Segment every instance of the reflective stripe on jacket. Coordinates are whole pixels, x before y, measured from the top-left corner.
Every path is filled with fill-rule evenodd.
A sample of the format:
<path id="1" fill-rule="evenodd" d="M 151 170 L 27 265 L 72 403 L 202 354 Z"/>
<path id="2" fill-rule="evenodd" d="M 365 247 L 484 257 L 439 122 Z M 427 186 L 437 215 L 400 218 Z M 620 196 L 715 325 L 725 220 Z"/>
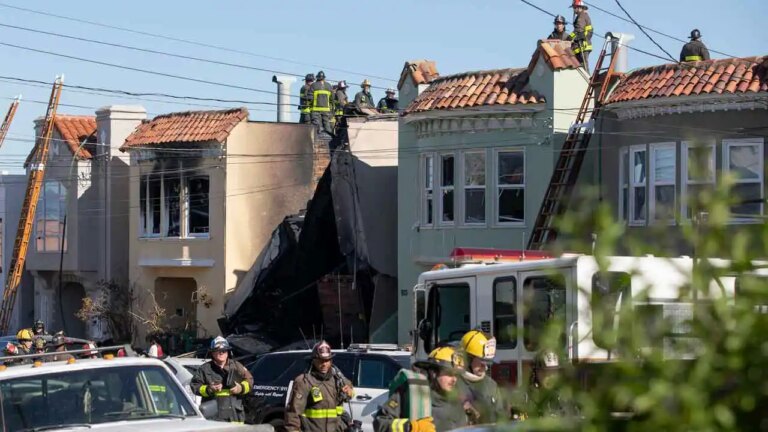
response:
<path id="1" fill-rule="evenodd" d="M 314 372 L 308 372 L 295 378 L 292 390 L 289 399 L 284 418 L 285 428 L 288 432 L 302 431 L 307 432 L 336 432 L 342 415 L 344 413 L 340 391 L 337 387 L 336 381 L 332 375 L 326 377 Z M 345 384 L 352 384 L 344 377 Z"/>
<path id="2" fill-rule="evenodd" d="M 591 43 L 593 30 L 590 16 L 585 10 L 577 14 L 573 24 L 574 28 L 573 31 L 569 34 L 568 39 L 574 42 L 572 45 L 572 51 L 574 54 L 578 54 L 582 52 L 591 52 L 593 48 Z"/>
<path id="3" fill-rule="evenodd" d="M 704 43 L 699 40 L 694 40 L 684 45 L 681 51 L 680 57 L 680 61 L 684 62 L 710 60 L 710 56 L 709 52 Z"/>
<path id="4" fill-rule="evenodd" d="M 253 378 L 249 371 L 240 363 L 234 360 L 228 359 L 224 367 L 220 367 L 209 361 L 200 366 L 193 377 L 190 385 L 194 393 L 203 397 L 203 401 L 216 400 L 218 408 L 217 420 L 233 422 L 241 422 L 245 419 L 243 403 L 243 397 L 250 392 L 253 386 Z M 242 388 L 241 394 L 233 395 L 231 389 L 238 383 Z M 223 388 L 215 392 L 211 390 L 210 386 L 217 383 L 222 384 Z"/>
<path id="5" fill-rule="evenodd" d="M 332 96 L 333 90 L 331 85 L 324 81 L 318 81 L 313 83 L 310 89 L 311 93 L 311 112 L 331 112 Z"/>
<path id="6" fill-rule="evenodd" d="M 311 84 L 306 84 L 301 87 L 300 92 L 300 102 L 299 109 L 300 113 L 305 114 L 309 114 L 311 111 L 311 105 L 310 92 Z"/>

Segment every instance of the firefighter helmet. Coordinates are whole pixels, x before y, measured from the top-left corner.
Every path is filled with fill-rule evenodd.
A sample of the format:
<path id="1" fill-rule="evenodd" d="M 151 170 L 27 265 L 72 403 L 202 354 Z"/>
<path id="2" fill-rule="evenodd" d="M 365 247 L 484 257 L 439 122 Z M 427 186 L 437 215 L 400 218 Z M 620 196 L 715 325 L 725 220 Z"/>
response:
<path id="1" fill-rule="evenodd" d="M 366 79 L 361 83 L 361 87 L 366 87 L 366 86 L 370 87 L 371 86 L 371 82 L 367 79 Z"/>
<path id="2" fill-rule="evenodd" d="M 315 79 L 315 75 L 311 73 L 305 75 L 305 81 L 314 81 Z"/>
<path id="3" fill-rule="evenodd" d="M 66 344 L 66 339 L 63 333 L 64 332 L 60 332 L 55 335 L 54 336 L 51 343 L 53 347 L 58 347 L 62 346 Z"/>
<path id="4" fill-rule="evenodd" d="M 326 78 L 324 71 L 320 70 L 316 75 L 316 77 L 318 80 L 322 80 Z"/>
<path id="5" fill-rule="evenodd" d="M 471 330 L 464 335 L 461 340 L 461 346 L 463 351 L 470 356 L 476 357 L 482 360 L 491 361 L 494 359 L 496 352 L 496 341 L 494 337 L 488 338 L 481 330 Z"/>
<path id="6" fill-rule="evenodd" d="M 340 80 L 337 85 L 339 89 L 344 89 L 348 88 L 348 86 L 345 80 Z"/>
<path id="7" fill-rule="evenodd" d="M 218 336 L 212 340 L 210 346 L 210 351 L 213 352 L 230 351 L 231 347 L 229 343 L 226 339 L 221 336 Z"/>
<path id="8" fill-rule="evenodd" d="M 82 348 L 84 350 L 89 350 L 91 351 L 86 351 L 80 354 L 81 359 L 82 358 L 90 358 L 88 357 L 94 358 L 98 356 L 98 352 L 96 349 L 96 345 L 92 342 L 87 342 L 89 343 L 84 344 Z"/>
<path id="9" fill-rule="evenodd" d="M 573 4 L 569 7 L 572 8 L 580 7 L 586 10 L 588 7 L 583 2 L 583 0 L 573 0 Z"/>
<path id="10" fill-rule="evenodd" d="M 458 373 L 463 372 L 465 365 L 463 357 L 459 354 L 455 348 L 448 346 L 435 348 L 429 355 L 427 360 L 416 362 L 414 366 L 424 369 L 436 369 L 434 368 L 444 369 Z"/>
<path id="11" fill-rule="evenodd" d="M 22 341 L 32 341 L 34 337 L 33 333 L 31 329 L 22 329 L 20 330 L 19 330 L 16 336 L 17 340 Z"/>
<path id="12" fill-rule="evenodd" d="M 312 359 L 327 360 L 331 360 L 334 356 L 333 352 L 332 354 L 331 346 L 324 340 L 319 342 L 313 347 L 312 352 Z"/>
<path id="13" fill-rule="evenodd" d="M 556 369 L 560 367 L 560 361 L 559 357 L 556 352 L 549 350 L 542 350 L 538 355 L 537 362 L 539 367 L 545 369 Z"/>
<path id="14" fill-rule="evenodd" d="M 390 94 L 394 95 L 396 92 L 394 88 L 387 88 L 385 92 L 386 94 Z"/>
<path id="15" fill-rule="evenodd" d="M 38 319 L 33 323 L 33 327 L 32 328 L 35 333 L 44 333 L 45 331 L 45 325 L 43 321 Z"/>
<path id="16" fill-rule="evenodd" d="M 557 15 L 554 20 L 554 24 L 563 23 L 561 24 L 566 24 L 566 20 L 564 16 L 560 15 Z"/>
<path id="17" fill-rule="evenodd" d="M 697 40 L 701 38 L 701 34 L 699 30 L 697 29 L 693 29 L 690 34 L 689 39 Z"/>
<path id="18" fill-rule="evenodd" d="M 41 337 L 36 337 L 33 342 L 33 344 L 34 348 L 40 350 L 44 349 L 46 345 L 46 341 Z"/>

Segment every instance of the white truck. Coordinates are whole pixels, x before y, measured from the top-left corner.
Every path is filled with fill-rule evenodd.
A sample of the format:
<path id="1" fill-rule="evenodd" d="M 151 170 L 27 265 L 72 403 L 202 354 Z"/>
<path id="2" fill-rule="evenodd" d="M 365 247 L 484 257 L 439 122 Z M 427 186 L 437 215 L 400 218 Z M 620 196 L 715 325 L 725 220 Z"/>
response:
<path id="1" fill-rule="evenodd" d="M 106 353 L 105 358 L 71 359 L 64 361 L 43 361 L 59 353 L 48 353 L 44 355 L 0 357 L 0 420 L 3 431 L 71 431 L 88 429 L 118 431 L 206 431 L 217 432 L 256 431 L 269 432 L 273 430 L 270 425 L 248 426 L 206 420 L 189 395 L 163 362 L 156 359 L 137 357 L 114 357 Z M 107 347 L 99 351 L 117 350 L 122 347 Z M 33 360 L 32 364 L 17 364 L 22 360 Z M 77 356 L 85 350 L 68 352 Z"/>

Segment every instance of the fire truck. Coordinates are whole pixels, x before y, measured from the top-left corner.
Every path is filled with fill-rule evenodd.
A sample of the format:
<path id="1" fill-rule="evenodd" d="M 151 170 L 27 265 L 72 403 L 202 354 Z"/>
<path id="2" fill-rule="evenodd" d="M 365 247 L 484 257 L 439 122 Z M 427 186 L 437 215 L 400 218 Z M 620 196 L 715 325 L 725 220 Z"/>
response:
<path id="1" fill-rule="evenodd" d="M 497 339 L 496 365 L 492 368 L 493 376 L 500 382 L 522 385 L 542 345 L 544 332 L 555 327 L 560 339 L 562 351 L 571 363 L 580 365 L 601 364 L 621 359 L 623 354 L 616 336 L 621 326 L 642 326 L 651 336 L 661 322 L 672 327 L 657 337 L 650 337 L 646 349 L 661 350 L 668 359 L 687 359 L 695 355 L 695 339 L 690 337 L 689 321 L 697 309 L 717 298 L 733 296 L 738 287 L 739 276 L 723 276 L 710 281 L 709 292 L 687 290 L 696 260 L 686 256 L 677 258 L 616 256 L 604 257 L 600 267 L 595 256 L 570 254 L 554 257 L 540 251 L 504 251 L 457 249 L 452 255 L 456 267 L 442 266 L 421 274 L 414 289 L 413 317 L 414 357 L 422 360 L 435 346 L 456 343 L 466 331 L 477 327 Z M 710 266 L 727 269 L 728 260 L 708 259 Z M 766 270 L 757 270 L 755 276 L 768 277 Z M 621 313 L 631 307 L 633 313 Z"/>

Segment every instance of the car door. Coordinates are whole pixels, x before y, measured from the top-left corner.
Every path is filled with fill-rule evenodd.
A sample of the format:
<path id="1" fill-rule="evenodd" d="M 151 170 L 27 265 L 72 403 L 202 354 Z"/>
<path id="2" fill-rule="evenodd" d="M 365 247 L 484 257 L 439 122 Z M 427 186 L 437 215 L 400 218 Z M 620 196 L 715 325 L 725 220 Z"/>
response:
<path id="1" fill-rule="evenodd" d="M 360 420 L 363 424 L 363 430 L 367 432 L 373 432 L 373 417 L 377 411 L 379 406 L 384 404 L 388 397 L 388 390 L 389 384 L 401 367 L 396 361 L 385 355 L 365 354 L 360 356 L 357 363 L 355 396 L 351 401 L 353 420 Z"/>

